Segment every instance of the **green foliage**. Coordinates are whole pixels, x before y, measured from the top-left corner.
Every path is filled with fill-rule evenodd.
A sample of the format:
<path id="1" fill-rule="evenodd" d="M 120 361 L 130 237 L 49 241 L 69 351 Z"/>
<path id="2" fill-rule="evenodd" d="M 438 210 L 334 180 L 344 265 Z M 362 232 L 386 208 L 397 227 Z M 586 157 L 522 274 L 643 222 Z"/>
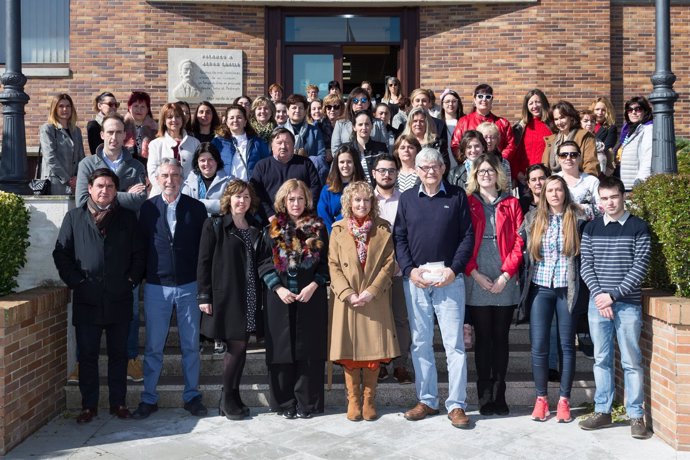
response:
<path id="1" fill-rule="evenodd" d="M 663 289 L 672 289 L 678 296 L 690 297 L 690 174 L 679 175 L 663 174 L 651 177 L 633 189 L 631 199 L 631 211 L 649 223 L 652 236 L 652 259 L 646 282 L 647 286 Z"/>
<path id="2" fill-rule="evenodd" d="M 676 138 L 676 150 L 677 154 L 678 170 L 679 174 L 690 174 L 690 139 L 680 138 Z"/>
<path id="3" fill-rule="evenodd" d="M 26 251 L 29 244 L 29 224 L 30 216 L 23 199 L 15 194 L 0 191 L 0 295 L 8 295 L 17 285 L 16 278 L 20 269 L 26 264 Z"/>

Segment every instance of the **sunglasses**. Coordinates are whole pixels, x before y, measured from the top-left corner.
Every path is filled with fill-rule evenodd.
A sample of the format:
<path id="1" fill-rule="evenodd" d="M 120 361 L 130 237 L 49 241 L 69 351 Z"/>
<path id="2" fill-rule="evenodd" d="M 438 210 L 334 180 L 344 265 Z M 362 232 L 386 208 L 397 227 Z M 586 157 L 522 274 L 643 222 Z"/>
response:
<path id="1" fill-rule="evenodd" d="M 341 109 L 341 105 L 327 105 L 324 107 L 328 110 L 339 110 Z"/>
<path id="2" fill-rule="evenodd" d="M 632 112 L 642 113 L 643 111 L 642 107 L 640 106 L 633 106 L 635 107 L 630 107 L 627 109 L 626 110 L 627 113 L 634 113 Z"/>
<path id="3" fill-rule="evenodd" d="M 390 87 L 399 86 L 399 84 L 397 83 L 389 83 L 388 86 Z"/>
<path id="4" fill-rule="evenodd" d="M 476 94 L 475 97 L 480 100 L 485 100 L 489 101 L 493 99 L 493 95 L 489 94 L 488 94 L 478 93 L 480 94 Z"/>
<path id="5" fill-rule="evenodd" d="M 108 106 L 108 107 L 115 108 L 119 107 L 119 103 L 115 102 L 102 102 L 99 104 L 104 104 Z"/>
<path id="6" fill-rule="evenodd" d="M 369 99 L 366 97 L 363 97 L 359 98 L 353 98 L 351 99 L 353 104 L 363 103 L 367 103 Z"/>
<path id="7" fill-rule="evenodd" d="M 558 155 L 557 156 L 562 159 L 569 158 L 574 159 L 579 157 L 581 153 L 577 152 L 560 152 L 556 154 Z"/>

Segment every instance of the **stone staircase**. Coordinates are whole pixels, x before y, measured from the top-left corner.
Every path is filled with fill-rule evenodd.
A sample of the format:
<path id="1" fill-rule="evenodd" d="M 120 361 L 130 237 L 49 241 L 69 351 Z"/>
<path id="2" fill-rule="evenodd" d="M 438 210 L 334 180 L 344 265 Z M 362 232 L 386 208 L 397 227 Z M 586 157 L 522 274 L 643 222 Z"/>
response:
<path id="1" fill-rule="evenodd" d="M 528 406 L 534 404 L 535 392 L 532 377 L 528 325 L 512 325 L 510 332 L 511 349 L 507 379 L 506 399 L 509 405 Z M 174 316 L 167 340 L 163 368 L 158 387 L 160 407 L 182 407 L 183 380 L 177 328 Z M 242 400 L 251 407 L 268 406 L 268 387 L 264 347 L 250 341 L 241 387 Z M 212 344 L 206 343 L 201 355 L 201 373 L 200 384 L 205 403 L 214 415 L 221 392 L 221 379 L 224 357 L 213 355 Z M 592 370 L 593 361 L 576 352 L 576 369 L 571 398 L 573 406 L 592 401 L 595 387 Z M 414 385 L 400 385 L 390 377 L 378 385 L 377 403 L 383 406 L 410 407 L 417 402 Z M 346 401 L 341 366 L 333 365 L 332 386 L 325 391 L 326 406 L 346 406 Z M 437 326 L 434 341 L 436 361 L 439 372 L 439 391 L 442 402 L 447 395 L 448 381 L 446 362 L 439 331 Z M 477 402 L 474 351 L 468 351 L 468 403 L 471 409 L 475 407 Z M 107 357 L 105 353 L 105 336 L 103 336 L 99 364 L 99 371 L 101 378 L 100 407 L 108 407 L 106 376 L 107 372 Z M 81 400 L 78 384 L 66 384 L 65 388 L 67 409 L 81 409 Z M 140 395 L 143 390 L 143 383 L 128 382 L 127 405 L 134 410 L 140 400 Z M 549 399 L 555 402 L 558 396 L 558 383 L 549 383 Z M 145 340 L 145 325 L 142 317 L 139 335 L 142 356 Z"/>

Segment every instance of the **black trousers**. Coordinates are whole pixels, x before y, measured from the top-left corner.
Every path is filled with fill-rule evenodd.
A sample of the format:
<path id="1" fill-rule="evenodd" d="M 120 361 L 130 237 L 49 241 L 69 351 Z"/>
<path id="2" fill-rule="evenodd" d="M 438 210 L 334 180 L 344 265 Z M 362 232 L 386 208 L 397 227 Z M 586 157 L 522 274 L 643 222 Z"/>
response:
<path id="1" fill-rule="evenodd" d="M 509 348 L 509 331 L 515 307 L 516 306 L 468 306 L 472 317 L 475 330 L 475 363 L 478 377 L 477 388 L 480 399 L 484 391 L 491 389 L 493 382 L 504 382 L 508 366 Z"/>
<path id="2" fill-rule="evenodd" d="M 79 386 L 82 397 L 82 408 L 88 408 L 93 409 L 98 408 L 99 396 L 99 382 L 98 361 L 102 333 L 105 329 L 108 360 L 108 376 L 109 402 L 110 406 L 125 405 L 127 385 L 127 341 L 129 329 L 129 321 L 105 325 L 79 324 L 75 326 L 79 365 Z"/>
<path id="3" fill-rule="evenodd" d="M 295 407 L 304 412 L 311 412 L 322 413 L 324 409 L 324 373 L 325 361 L 319 360 L 305 360 L 292 363 L 269 364 L 269 385 L 271 408 L 276 411 L 280 411 Z"/>

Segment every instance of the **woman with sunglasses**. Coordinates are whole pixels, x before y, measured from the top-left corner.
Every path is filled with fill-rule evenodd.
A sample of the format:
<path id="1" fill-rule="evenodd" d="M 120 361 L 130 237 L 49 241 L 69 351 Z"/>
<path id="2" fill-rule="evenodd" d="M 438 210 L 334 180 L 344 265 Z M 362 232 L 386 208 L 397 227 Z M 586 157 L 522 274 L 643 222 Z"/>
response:
<path id="1" fill-rule="evenodd" d="M 381 101 L 388 105 L 391 113 L 391 119 L 399 112 L 401 99 L 403 98 L 401 82 L 397 77 L 390 76 L 386 78 L 384 95 Z"/>
<path id="2" fill-rule="evenodd" d="M 326 146 L 326 161 L 330 164 L 332 160 L 331 140 L 332 138 L 334 127 L 338 119 L 340 119 L 344 111 L 343 109 L 344 105 L 340 96 L 339 93 L 330 93 L 324 97 L 322 105 L 322 118 L 314 123 L 320 131 Z"/>
<path id="3" fill-rule="evenodd" d="M 350 142 L 353 134 L 355 114 L 364 111 L 372 118 L 373 117 L 371 101 L 370 97 L 367 91 L 360 87 L 356 87 L 351 91 L 346 104 L 344 114 L 335 124 L 331 140 L 331 151 L 335 153 L 342 144 Z M 388 140 L 387 132 L 385 127 L 381 121 L 375 119 L 370 135 L 375 141 L 387 144 Z"/>
<path id="4" fill-rule="evenodd" d="M 619 143 L 614 149 L 619 166 L 618 171 L 621 179 L 624 183 L 626 191 L 630 191 L 634 186 L 643 181 L 651 175 L 653 124 L 653 118 L 652 109 L 647 99 L 641 96 L 636 96 L 625 102 L 625 118 L 626 122 L 622 128 Z"/>
<path id="5" fill-rule="evenodd" d="M 484 122 L 492 122 L 498 127 L 500 134 L 500 141 L 498 148 L 504 158 L 508 160 L 511 164 L 512 178 L 515 179 L 520 165 L 515 162 L 515 152 L 516 150 L 513 133 L 510 123 L 507 119 L 496 116 L 492 111 L 494 98 L 492 86 L 485 84 L 480 84 L 475 88 L 473 98 L 473 110 L 459 120 L 453 133 L 450 146 L 453 155 L 457 156 L 457 151 L 464 132 L 468 130 L 476 129 L 478 125 Z"/>
<path id="6" fill-rule="evenodd" d="M 560 171 L 560 164 L 558 163 L 557 152 L 560 145 L 566 141 L 573 141 L 578 145 L 582 158 L 583 170 L 588 173 L 594 176 L 598 176 L 600 172 L 599 163 L 596 150 L 596 141 L 594 135 L 585 129 L 581 129 L 581 121 L 579 113 L 569 101 L 559 101 L 552 108 L 553 119 L 557 132 L 545 139 L 545 146 L 541 162 L 550 167 L 553 172 Z"/>
<path id="7" fill-rule="evenodd" d="M 562 353 L 562 370 L 560 384 L 560 397 L 557 405 L 556 422 L 572 422 L 569 403 L 575 367 L 575 323 L 573 315 L 580 287 L 579 263 L 580 245 L 580 231 L 586 221 L 579 217 L 579 209 L 572 201 L 564 178 L 555 175 L 546 179 L 537 209 L 527 214 L 520 229 L 520 235 L 527 247 L 529 265 L 523 288 L 521 303 L 526 296 L 530 309 L 530 332 L 532 367 L 536 390 L 536 400 L 531 419 L 544 422 L 549 415 L 548 391 L 550 334 L 552 320 L 555 314 Z"/>
<path id="8" fill-rule="evenodd" d="M 102 122 L 103 118 L 108 114 L 117 112 L 119 105 L 113 93 L 109 92 L 103 92 L 95 97 L 93 105 L 95 113 L 97 113 L 95 119 L 88 122 L 86 127 L 89 149 L 92 155 L 96 154 L 96 148 L 103 143 L 103 141 L 100 135 Z"/>
<path id="9" fill-rule="evenodd" d="M 497 156 L 489 154 L 483 154 L 473 161 L 466 189 L 475 236 L 474 251 L 465 269 L 466 303 L 476 332 L 475 353 L 475 362 L 477 370 L 477 386 L 480 415 L 506 415 L 510 412 L 505 399 L 506 384 L 505 378 L 508 365 L 509 351 L 508 337 L 514 310 L 520 299 L 520 287 L 516 276 L 522 261 L 522 241 L 517 232 L 524 219 L 518 200 L 510 194 L 510 183 Z"/>
<path id="10" fill-rule="evenodd" d="M 358 152 L 352 148 L 350 144 L 343 144 L 339 149 L 334 158 L 330 171 L 326 180 L 326 184 L 322 189 L 317 206 L 317 213 L 324 223 L 329 234 L 330 234 L 333 223 L 342 218 L 341 209 L 342 211 L 341 198 L 344 190 L 351 182 L 358 181 L 364 181 L 365 177 Z"/>
<path id="11" fill-rule="evenodd" d="M 601 214 L 599 206 L 599 195 L 598 191 L 599 183 L 599 179 L 595 176 L 589 174 L 582 171 L 582 162 L 581 153 L 578 145 L 573 141 L 565 141 L 558 147 L 557 156 L 559 165 L 561 170 L 555 174 L 564 179 L 567 184 L 572 201 L 576 204 L 587 220 L 591 220 L 595 217 Z"/>

